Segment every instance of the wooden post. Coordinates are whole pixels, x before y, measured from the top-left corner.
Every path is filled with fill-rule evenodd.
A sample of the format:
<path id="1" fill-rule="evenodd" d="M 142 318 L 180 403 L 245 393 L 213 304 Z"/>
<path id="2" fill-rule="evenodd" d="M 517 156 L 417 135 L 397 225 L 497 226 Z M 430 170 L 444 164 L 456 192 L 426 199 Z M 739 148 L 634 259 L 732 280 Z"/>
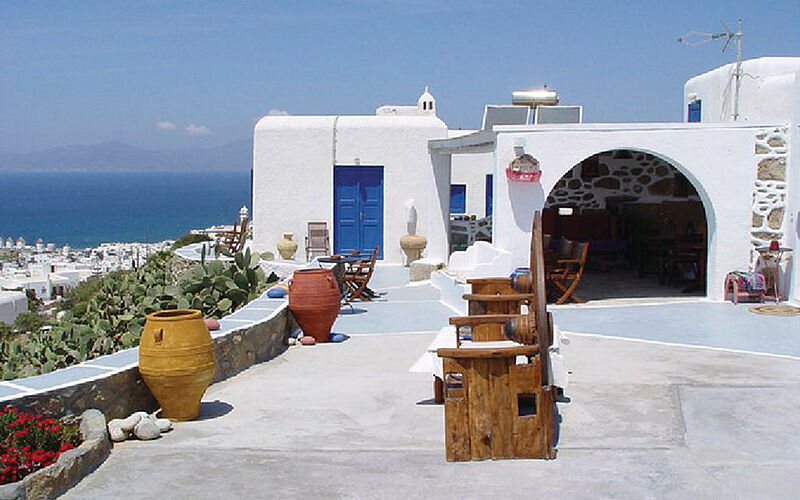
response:
<path id="1" fill-rule="evenodd" d="M 542 385 L 549 385 L 549 367 L 548 348 L 550 344 L 548 337 L 549 326 L 548 315 L 546 308 L 546 299 L 542 220 L 541 211 L 536 211 L 533 215 L 530 260 L 530 265 L 534 280 L 534 298 L 530 306 L 535 315 L 535 323 L 540 350 L 542 379 Z"/>

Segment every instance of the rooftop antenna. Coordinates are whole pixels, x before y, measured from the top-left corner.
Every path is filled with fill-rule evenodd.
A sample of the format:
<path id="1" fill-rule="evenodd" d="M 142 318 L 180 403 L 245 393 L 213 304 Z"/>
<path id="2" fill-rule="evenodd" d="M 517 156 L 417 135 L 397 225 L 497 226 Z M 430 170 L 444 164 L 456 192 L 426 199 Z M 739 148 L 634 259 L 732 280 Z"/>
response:
<path id="1" fill-rule="evenodd" d="M 741 45 L 742 43 L 742 22 L 740 18 L 737 22 L 737 31 L 733 32 L 722 20 L 721 23 L 726 31 L 722 33 L 712 33 L 696 31 L 691 31 L 683 36 L 678 38 L 678 42 L 690 46 L 697 46 L 715 40 L 725 39 L 722 50 L 725 53 L 731 42 L 735 40 L 737 47 L 737 56 L 734 76 L 735 80 L 734 85 L 734 101 L 733 120 L 737 121 L 739 117 L 739 102 L 740 84 L 742 73 L 741 69 L 742 57 Z"/>

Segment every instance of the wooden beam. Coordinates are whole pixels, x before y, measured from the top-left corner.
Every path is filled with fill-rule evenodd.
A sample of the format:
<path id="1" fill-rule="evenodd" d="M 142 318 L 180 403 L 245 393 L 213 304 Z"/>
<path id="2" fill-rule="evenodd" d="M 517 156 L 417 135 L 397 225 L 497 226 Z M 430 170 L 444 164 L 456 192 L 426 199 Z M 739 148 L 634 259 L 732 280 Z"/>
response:
<path id="1" fill-rule="evenodd" d="M 441 348 L 437 350 L 437 355 L 442 358 L 463 359 L 480 359 L 510 357 L 523 356 L 533 356 L 539 352 L 538 346 L 533 346 L 526 345 L 522 346 L 489 348 Z"/>

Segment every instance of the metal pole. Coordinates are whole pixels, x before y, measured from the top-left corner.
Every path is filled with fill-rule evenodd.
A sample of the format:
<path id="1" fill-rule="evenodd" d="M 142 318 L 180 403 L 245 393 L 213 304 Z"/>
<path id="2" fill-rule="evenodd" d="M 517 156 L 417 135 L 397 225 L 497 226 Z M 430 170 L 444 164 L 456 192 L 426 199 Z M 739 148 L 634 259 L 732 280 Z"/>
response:
<path id="1" fill-rule="evenodd" d="M 737 47 L 737 59 L 735 73 L 734 103 L 733 120 L 737 122 L 739 115 L 739 100 L 741 77 L 742 51 L 741 52 L 742 36 L 742 22 L 739 18 L 737 25 L 736 39 Z"/>

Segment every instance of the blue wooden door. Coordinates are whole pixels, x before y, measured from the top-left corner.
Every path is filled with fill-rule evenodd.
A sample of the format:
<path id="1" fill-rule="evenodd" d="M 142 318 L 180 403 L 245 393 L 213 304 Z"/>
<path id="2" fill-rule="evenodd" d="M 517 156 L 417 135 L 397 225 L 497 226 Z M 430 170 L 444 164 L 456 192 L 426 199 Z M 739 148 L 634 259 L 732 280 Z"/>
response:
<path id="1" fill-rule="evenodd" d="M 334 172 L 334 252 L 339 253 L 348 253 L 354 251 L 370 254 L 376 245 L 379 249 L 378 257 L 382 259 L 383 241 L 383 167 L 345 166 L 336 166 Z"/>

